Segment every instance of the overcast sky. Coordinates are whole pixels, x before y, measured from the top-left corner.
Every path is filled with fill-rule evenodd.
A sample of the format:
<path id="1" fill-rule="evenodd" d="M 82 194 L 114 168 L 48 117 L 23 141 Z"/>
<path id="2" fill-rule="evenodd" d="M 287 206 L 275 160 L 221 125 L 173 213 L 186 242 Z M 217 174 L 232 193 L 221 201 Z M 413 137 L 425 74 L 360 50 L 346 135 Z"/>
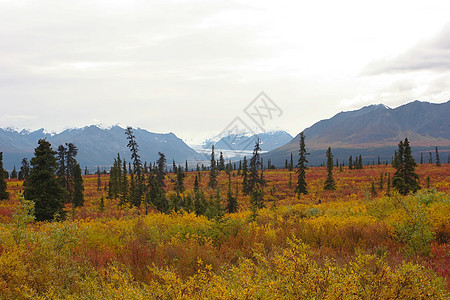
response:
<path id="1" fill-rule="evenodd" d="M 381 103 L 394 107 L 416 100 L 440 103 L 450 100 L 450 1 L 260 1 L 167 1 L 61 0 L 51 1 L 0 0 L 0 127 L 9 127 L 60 131 L 65 128 L 97 124 L 141 127 L 154 132 L 173 132 L 181 138 L 199 140 L 219 133 L 237 117 L 250 127 L 255 126 L 243 111 L 262 90 L 281 111 L 264 125 L 264 129 L 281 128 L 294 135 L 322 119 L 329 118 L 340 111 L 356 109 L 366 105 Z"/>

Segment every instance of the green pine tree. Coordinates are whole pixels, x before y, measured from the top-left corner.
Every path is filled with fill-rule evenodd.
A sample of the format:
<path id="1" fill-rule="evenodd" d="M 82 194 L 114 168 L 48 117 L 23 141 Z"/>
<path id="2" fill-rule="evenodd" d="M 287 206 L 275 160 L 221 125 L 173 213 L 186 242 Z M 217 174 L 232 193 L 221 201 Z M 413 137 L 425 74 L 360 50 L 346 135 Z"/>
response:
<path id="1" fill-rule="evenodd" d="M 214 145 L 212 145 L 211 160 L 210 172 L 209 177 L 209 181 L 208 186 L 211 188 L 215 188 L 217 185 L 217 170 L 215 156 L 214 149 Z"/>
<path id="2" fill-rule="evenodd" d="M 394 159 L 394 167 L 396 171 L 393 178 L 393 186 L 400 194 L 405 195 L 411 192 L 415 193 L 420 187 L 418 183 L 419 177 L 415 172 L 415 168 L 417 165 L 413 159 L 411 150 L 408 139 L 405 138 L 404 142 L 400 141 L 397 153 Z"/>
<path id="3" fill-rule="evenodd" d="M 237 196 L 233 196 L 231 189 L 231 174 L 229 174 L 228 179 L 228 185 L 227 200 L 227 204 L 226 208 L 228 213 L 233 213 L 237 212 L 238 207 Z"/>
<path id="4" fill-rule="evenodd" d="M 334 180 L 332 172 L 333 168 L 333 156 L 331 150 L 331 148 L 329 147 L 326 153 L 327 161 L 327 177 L 325 181 L 324 188 L 324 190 L 334 190 L 336 189 L 336 185 Z"/>
<path id="5" fill-rule="evenodd" d="M 299 158 L 298 160 L 296 173 L 297 175 L 297 185 L 295 189 L 296 194 L 297 192 L 297 196 L 299 199 L 301 194 L 307 195 L 306 194 L 308 193 L 307 189 L 306 174 L 308 159 L 307 161 L 306 156 L 310 154 L 306 152 L 305 139 L 305 137 L 304 132 L 300 132 L 299 153 Z"/>
<path id="6" fill-rule="evenodd" d="M 441 166 L 440 159 L 438 151 L 438 147 L 436 145 L 435 150 L 435 154 L 436 166 L 440 167 Z"/>
<path id="7" fill-rule="evenodd" d="M 66 212 L 64 211 L 65 189 L 59 184 L 55 175 L 58 165 L 56 157 L 55 158 L 56 152 L 52 150 L 50 143 L 44 139 L 38 141 L 39 146 L 35 149 L 34 156 L 31 160 L 31 164 L 33 167 L 28 178 L 24 193 L 25 198 L 35 202 L 35 216 L 37 221 L 46 221 L 64 219 Z"/>
<path id="8" fill-rule="evenodd" d="M 0 152 L 0 200 L 5 200 L 9 199 L 9 194 L 7 191 L 7 184 L 5 180 L 5 171 L 3 167 L 3 152 Z"/>
<path id="9" fill-rule="evenodd" d="M 75 207 L 83 206 L 84 204 L 84 193 L 83 195 L 84 190 L 81 167 L 77 163 L 74 167 L 73 173 L 74 185 L 74 189 L 72 202 Z"/>

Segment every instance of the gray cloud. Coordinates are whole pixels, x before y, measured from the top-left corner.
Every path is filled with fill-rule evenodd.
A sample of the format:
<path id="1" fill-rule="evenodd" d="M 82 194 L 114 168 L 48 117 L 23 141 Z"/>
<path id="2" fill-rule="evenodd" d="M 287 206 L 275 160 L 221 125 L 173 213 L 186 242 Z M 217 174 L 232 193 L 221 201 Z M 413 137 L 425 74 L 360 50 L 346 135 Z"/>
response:
<path id="1" fill-rule="evenodd" d="M 361 75 L 376 75 L 386 73 L 396 73 L 414 71 L 430 71 L 443 72 L 450 71 L 450 23 L 447 23 L 441 31 L 441 32 L 431 39 L 420 42 L 405 52 L 393 58 L 389 58 L 380 60 L 373 61 L 363 68 Z"/>

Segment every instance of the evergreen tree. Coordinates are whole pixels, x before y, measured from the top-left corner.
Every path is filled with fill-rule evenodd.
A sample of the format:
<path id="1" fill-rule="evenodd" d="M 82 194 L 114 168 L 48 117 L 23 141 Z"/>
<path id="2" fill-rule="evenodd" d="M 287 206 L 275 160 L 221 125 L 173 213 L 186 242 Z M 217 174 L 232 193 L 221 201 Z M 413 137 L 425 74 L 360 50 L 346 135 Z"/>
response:
<path id="1" fill-rule="evenodd" d="M 56 157 L 55 158 L 56 152 L 52 150 L 50 143 L 44 139 L 38 141 L 39 146 L 35 149 L 34 156 L 31 160 L 31 165 L 33 166 L 27 179 L 27 182 L 24 193 L 25 198 L 35 202 L 35 216 L 37 221 L 47 221 L 57 219 L 63 219 L 65 216 L 64 206 L 65 192 L 64 188 L 59 184 L 55 175 L 58 165 Z"/>
<path id="2" fill-rule="evenodd" d="M 128 196 L 129 192 L 128 185 L 127 166 L 127 164 L 125 160 L 123 161 L 122 170 L 122 182 L 121 180 L 122 185 L 121 190 L 119 206 L 123 205 L 128 202 Z"/>
<path id="3" fill-rule="evenodd" d="M 363 163 L 361 154 L 359 155 L 358 164 L 358 169 L 363 169 Z"/>
<path id="4" fill-rule="evenodd" d="M 262 176 L 259 176 L 258 171 L 260 164 L 260 156 L 259 151 L 261 150 L 260 146 L 260 140 L 257 138 L 254 148 L 252 157 L 250 161 L 250 167 L 248 183 L 248 191 L 251 197 L 250 201 L 252 208 L 253 214 L 256 215 L 258 209 L 264 207 L 264 195 L 263 186 L 264 184 Z"/>
<path id="5" fill-rule="evenodd" d="M 57 150 L 58 164 L 58 169 L 56 173 L 58 180 L 63 188 L 66 189 L 67 187 L 66 168 L 66 156 L 67 150 L 65 146 L 61 145 L 59 145 Z"/>
<path id="6" fill-rule="evenodd" d="M 197 190 L 194 190 L 194 210 L 197 216 L 205 214 L 207 206 L 205 196 L 203 192 L 199 187 Z"/>
<path id="7" fill-rule="evenodd" d="M 223 154 L 221 151 L 220 153 L 218 167 L 218 171 L 224 171 L 225 169 L 225 164 Z"/>
<path id="8" fill-rule="evenodd" d="M 113 198 L 118 198 L 121 193 L 122 183 L 121 185 L 122 177 L 122 163 L 119 152 L 118 155 L 114 160 L 113 166 L 110 170 L 109 188 L 108 191 L 108 198 L 112 199 Z"/>
<path id="9" fill-rule="evenodd" d="M 102 196 L 99 203 L 99 212 L 103 212 L 104 210 L 105 205 L 104 204 L 104 197 Z"/>
<path id="10" fill-rule="evenodd" d="M 258 170 L 260 167 L 260 155 L 259 153 L 261 149 L 260 147 L 260 143 L 259 139 L 257 139 L 254 147 L 253 154 L 253 155 L 250 161 L 250 166 L 248 182 L 248 189 L 250 193 L 262 183 L 260 179 L 260 175 L 258 174 Z"/>
<path id="11" fill-rule="evenodd" d="M 420 160 L 420 164 L 423 164 L 423 152 L 421 152 Z"/>
<path id="12" fill-rule="evenodd" d="M 387 193 L 386 193 L 389 198 L 390 196 L 391 180 L 390 172 L 388 173 L 387 186 Z"/>
<path id="13" fill-rule="evenodd" d="M 9 194 L 7 191 L 7 184 L 5 180 L 5 171 L 3 167 L 3 152 L 0 152 L 0 200 L 5 200 L 9 199 Z"/>
<path id="14" fill-rule="evenodd" d="M 440 159 L 437 146 L 435 148 L 435 154 L 436 166 L 440 167 L 441 166 Z"/>
<path id="15" fill-rule="evenodd" d="M 430 153 L 429 151 L 429 159 L 428 163 L 431 164 L 433 164 L 432 155 L 431 151 Z"/>
<path id="16" fill-rule="evenodd" d="M 333 168 L 333 156 L 331 150 L 331 148 L 329 147 L 326 153 L 327 161 L 327 177 L 325 181 L 324 188 L 324 190 L 335 190 L 336 188 L 335 183 L 332 172 Z"/>
<path id="17" fill-rule="evenodd" d="M 158 183 L 160 187 L 165 187 L 164 179 L 165 179 L 166 160 L 164 153 L 158 152 L 159 158 L 157 162 L 157 177 Z"/>
<path id="18" fill-rule="evenodd" d="M 22 160 L 22 164 L 21 168 L 19 172 L 19 179 L 24 180 L 29 176 L 30 170 L 30 166 L 28 161 L 27 158 L 23 158 Z"/>
<path id="19" fill-rule="evenodd" d="M 158 178 L 154 174 L 150 174 L 148 178 L 148 183 L 149 191 L 148 195 L 150 204 L 154 206 L 158 211 L 163 212 L 165 213 L 169 211 L 169 204 L 165 194 L 164 190 L 160 185 Z"/>
<path id="20" fill-rule="evenodd" d="M 376 192 L 374 180 L 372 180 L 371 187 L 371 194 L 372 196 L 376 196 L 377 194 L 377 190 Z"/>
<path id="21" fill-rule="evenodd" d="M 188 172 L 189 171 L 188 168 L 188 163 L 186 159 L 185 164 L 185 168 L 184 172 Z"/>
<path id="22" fill-rule="evenodd" d="M 308 193 L 307 189 L 306 174 L 308 159 L 307 161 L 306 156 L 310 154 L 306 152 L 305 139 L 304 132 L 300 132 L 299 151 L 299 158 L 298 160 L 296 173 L 297 175 L 297 185 L 295 189 L 296 194 L 297 192 L 297 196 L 299 199 L 301 194 L 307 195 L 306 194 Z"/>
<path id="23" fill-rule="evenodd" d="M 293 154 L 291 151 L 290 156 L 290 163 L 288 169 L 289 171 L 293 171 L 293 166 L 294 168 L 293 163 Z"/>
<path id="24" fill-rule="evenodd" d="M 17 177 L 17 173 L 15 165 L 14 164 L 13 172 L 12 170 L 10 178 L 12 179 L 16 179 Z"/>
<path id="25" fill-rule="evenodd" d="M 405 195 L 409 193 L 410 191 L 415 192 L 420 188 L 417 181 L 419 177 L 415 172 L 415 167 L 417 166 L 412 156 L 411 150 L 408 139 L 405 138 L 404 142 L 400 141 L 398 148 L 397 154 L 394 160 L 394 167 L 396 171 L 393 178 L 393 187 L 397 189 L 400 194 Z"/>
<path id="26" fill-rule="evenodd" d="M 233 196 L 231 189 L 231 175 L 229 175 L 228 178 L 228 185 L 227 200 L 227 204 L 226 209 L 228 213 L 233 213 L 237 212 L 238 207 L 237 196 Z"/>
<path id="27" fill-rule="evenodd" d="M 177 174 L 177 167 L 174 159 L 173 158 L 172 169 L 173 173 L 176 174 Z"/>
<path id="28" fill-rule="evenodd" d="M 142 173 L 142 164 L 138 151 L 139 148 L 132 130 L 132 127 L 127 127 L 125 134 L 126 134 L 128 142 L 127 146 L 130 150 L 131 154 L 131 159 L 133 162 L 133 167 L 130 178 L 130 200 L 133 205 L 139 207 L 141 203 L 144 191 Z M 133 176 L 136 175 L 136 178 Z"/>
<path id="29" fill-rule="evenodd" d="M 101 172 L 99 166 L 97 166 L 97 173 L 96 171 L 97 177 L 97 191 L 100 191 L 102 186 L 101 177 Z"/>
<path id="30" fill-rule="evenodd" d="M 66 143 L 66 175 L 66 184 L 67 198 L 67 202 L 69 202 L 73 201 L 74 187 L 74 170 L 77 163 L 76 159 L 75 158 L 78 153 L 78 148 L 72 143 Z"/>
<path id="31" fill-rule="evenodd" d="M 185 175 L 180 165 L 177 170 L 177 176 L 175 189 L 177 193 L 183 193 L 185 189 L 184 186 L 184 179 Z"/>
<path id="32" fill-rule="evenodd" d="M 350 155 L 349 159 L 349 163 L 348 167 L 351 171 L 353 168 L 353 159 L 351 155 Z"/>
<path id="33" fill-rule="evenodd" d="M 285 159 L 285 169 L 288 169 L 288 161 L 289 160 Z"/>
<path id="34" fill-rule="evenodd" d="M 212 188 L 215 188 L 217 185 L 217 172 L 215 156 L 214 149 L 214 145 L 212 145 L 211 160 L 210 172 L 209 177 L 209 181 L 208 186 Z"/>
<path id="35" fill-rule="evenodd" d="M 243 193 L 247 195 L 249 194 L 248 176 L 248 172 L 247 159 L 245 155 L 243 159 L 242 170 L 242 174 L 241 172 L 243 179 L 242 183 L 243 187 Z"/>
<path id="36" fill-rule="evenodd" d="M 84 193 L 83 195 L 84 189 L 82 175 L 81 168 L 79 164 L 76 164 L 73 169 L 74 187 L 73 199 L 72 202 L 75 207 L 82 206 L 84 205 Z"/>

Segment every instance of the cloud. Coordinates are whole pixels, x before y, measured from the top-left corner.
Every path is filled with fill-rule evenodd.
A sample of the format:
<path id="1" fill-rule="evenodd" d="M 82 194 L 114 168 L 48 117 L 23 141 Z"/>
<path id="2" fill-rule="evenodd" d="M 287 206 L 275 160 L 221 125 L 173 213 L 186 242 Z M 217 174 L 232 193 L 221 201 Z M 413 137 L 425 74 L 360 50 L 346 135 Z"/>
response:
<path id="1" fill-rule="evenodd" d="M 414 71 L 428 71 L 443 72 L 450 71 L 450 23 L 447 23 L 439 34 L 430 39 L 422 41 L 417 44 L 405 52 L 397 56 L 396 57 L 373 61 L 363 68 L 361 75 L 377 75 L 387 73 L 398 73 Z"/>

